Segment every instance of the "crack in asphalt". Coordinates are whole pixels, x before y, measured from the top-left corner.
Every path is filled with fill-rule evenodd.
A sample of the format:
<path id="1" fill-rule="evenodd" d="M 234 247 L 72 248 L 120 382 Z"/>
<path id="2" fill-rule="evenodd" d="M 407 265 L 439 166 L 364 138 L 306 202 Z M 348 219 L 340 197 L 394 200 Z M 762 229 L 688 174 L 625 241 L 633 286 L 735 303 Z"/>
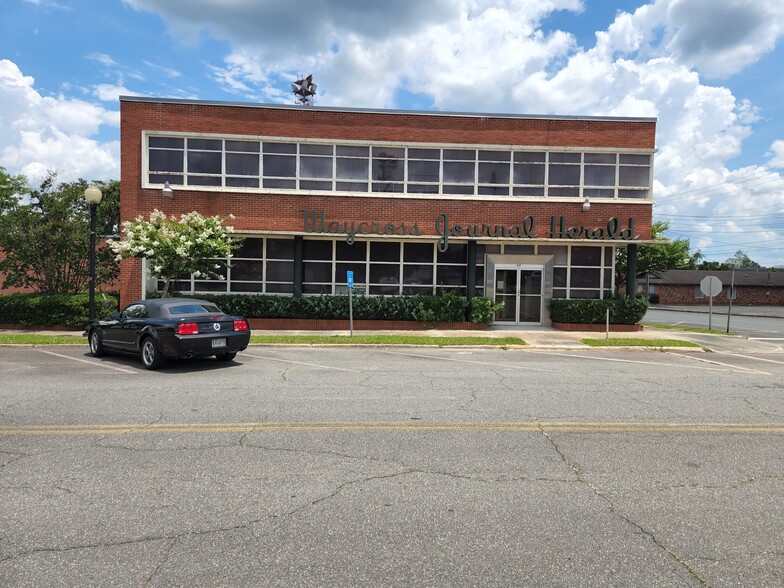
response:
<path id="1" fill-rule="evenodd" d="M 765 480 L 784 480 L 784 474 L 769 474 L 755 476 L 729 484 L 700 484 L 698 483 L 671 485 L 654 488 L 636 490 L 617 493 L 620 496 L 627 496 L 637 494 L 655 493 L 688 489 L 721 490 L 736 490 L 753 483 Z"/>
<path id="2" fill-rule="evenodd" d="M 648 530 L 638 523 L 632 520 L 627 516 L 618 511 L 612 499 L 593 483 L 583 477 L 579 468 L 561 449 L 543 427 L 539 426 L 540 432 L 551 445 L 564 464 L 570 468 L 574 474 L 576 481 L 588 487 L 594 494 L 598 498 L 605 502 L 613 515 L 638 530 L 650 539 L 658 548 L 662 550 L 681 566 L 694 578 L 700 582 L 703 586 L 710 587 L 709 582 L 704 578 L 678 554 L 659 540 L 653 532 Z"/>
<path id="3" fill-rule="evenodd" d="M 152 572 L 147 578 L 142 585 L 143 586 L 149 585 L 160 571 L 163 566 L 168 562 L 169 556 L 174 547 L 178 542 L 180 538 L 173 538 L 169 544 L 161 558 L 161 560 Z"/>

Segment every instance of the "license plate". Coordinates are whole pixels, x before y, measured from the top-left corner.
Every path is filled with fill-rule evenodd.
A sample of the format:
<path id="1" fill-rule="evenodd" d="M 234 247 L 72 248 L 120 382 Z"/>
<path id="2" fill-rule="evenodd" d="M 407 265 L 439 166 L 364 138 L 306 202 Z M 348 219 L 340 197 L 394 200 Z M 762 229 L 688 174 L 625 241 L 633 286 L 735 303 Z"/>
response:
<path id="1" fill-rule="evenodd" d="M 225 338 L 218 338 L 216 339 L 212 339 L 211 344 L 213 349 L 214 348 L 225 348 L 227 343 Z"/>

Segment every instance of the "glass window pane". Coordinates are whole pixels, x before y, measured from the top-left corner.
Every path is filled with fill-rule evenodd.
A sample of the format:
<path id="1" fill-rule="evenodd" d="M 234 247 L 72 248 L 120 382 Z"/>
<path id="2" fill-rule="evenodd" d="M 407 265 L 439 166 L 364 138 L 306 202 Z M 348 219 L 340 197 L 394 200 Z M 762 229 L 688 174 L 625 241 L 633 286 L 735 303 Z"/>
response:
<path id="1" fill-rule="evenodd" d="M 263 164 L 264 176 L 285 177 L 295 177 L 296 171 L 296 158 L 291 156 L 271 155 L 263 155 Z"/>
<path id="2" fill-rule="evenodd" d="M 575 299 L 596 299 L 600 298 L 600 290 L 586 290 L 570 289 L 570 298 Z"/>
<path id="3" fill-rule="evenodd" d="M 262 261 L 240 260 L 233 259 L 231 263 L 231 280 L 250 281 L 262 281 Z"/>
<path id="4" fill-rule="evenodd" d="M 586 165 L 584 168 L 584 185 L 589 186 L 615 186 L 615 166 L 597 165 Z"/>
<path id="5" fill-rule="evenodd" d="M 199 152 L 189 151 L 187 155 L 188 167 L 188 172 L 191 173 L 217 174 L 221 174 L 222 170 L 222 154 L 219 152 Z"/>
<path id="6" fill-rule="evenodd" d="M 347 261 L 365 261 L 366 257 L 366 253 L 367 243 L 362 241 L 356 241 L 352 244 L 349 244 L 345 241 L 340 240 L 335 242 L 336 256 L 336 260 Z"/>
<path id="7" fill-rule="evenodd" d="M 545 180 L 545 166 L 542 164 L 515 164 L 514 169 L 514 183 L 517 184 L 543 185 Z"/>
<path id="8" fill-rule="evenodd" d="M 399 280 L 400 266 L 396 264 L 371 264 L 370 269 L 370 283 L 381 284 L 398 284 Z"/>
<path id="9" fill-rule="evenodd" d="M 331 263 L 304 262 L 304 269 L 303 282 L 312 282 L 331 283 L 332 279 L 332 267 Z"/>
<path id="10" fill-rule="evenodd" d="M 555 267 L 553 270 L 553 287 L 566 287 L 567 283 L 567 267 Z"/>
<path id="11" fill-rule="evenodd" d="M 440 163 L 437 161 L 408 161 L 408 180 L 416 182 L 438 182 L 440 173 Z"/>
<path id="12" fill-rule="evenodd" d="M 583 188 L 583 195 L 588 197 L 592 199 L 595 198 L 614 198 L 614 189 L 599 189 Z"/>
<path id="13" fill-rule="evenodd" d="M 369 148 L 360 146 L 346 146 L 338 145 L 336 148 L 336 152 L 338 156 L 362 157 L 366 158 L 369 154 Z"/>
<path id="14" fill-rule="evenodd" d="M 225 151 L 235 151 L 249 153 L 259 153 L 260 149 L 260 143 L 256 141 L 241 141 L 225 140 Z"/>
<path id="15" fill-rule="evenodd" d="M 368 180 L 368 159 L 356 159 L 338 158 L 336 161 L 336 178 L 346 180 Z"/>
<path id="16" fill-rule="evenodd" d="M 260 259 L 262 256 L 262 251 L 263 241 L 259 238 L 244 238 L 240 247 L 233 252 L 233 258 L 253 258 Z"/>
<path id="17" fill-rule="evenodd" d="M 267 259 L 277 259 L 294 260 L 294 239 L 267 239 L 267 248 L 266 255 Z"/>
<path id="18" fill-rule="evenodd" d="M 189 150 L 197 150 L 222 151 L 222 140 L 189 138 L 187 142 L 187 146 Z"/>
<path id="19" fill-rule="evenodd" d="M 437 184 L 407 184 L 407 193 L 432 194 L 437 194 L 439 189 Z"/>
<path id="20" fill-rule="evenodd" d="M 548 196 L 555 197 L 580 197 L 579 188 L 555 187 L 549 187 L 548 190 Z"/>
<path id="21" fill-rule="evenodd" d="M 372 179 L 378 181 L 403 181 L 404 166 L 402 161 L 391 159 L 373 159 L 373 174 Z"/>
<path id="22" fill-rule="evenodd" d="M 268 261 L 266 264 L 266 281 L 285 282 L 293 282 L 294 266 L 292 261 Z"/>
<path id="23" fill-rule="evenodd" d="M 332 178 L 333 173 L 332 164 L 332 158 L 318 157 L 300 156 L 300 177 L 305 178 Z"/>
<path id="24" fill-rule="evenodd" d="M 399 286 L 379 286 L 375 285 L 369 287 L 369 294 L 374 295 L 395 295 L 399 294 Z"/>
<path id="25" fill-rule="evenodd" d="M 620 166 L 619 171 L 619 186 L 648 187 L 650 182 L 650 167 L 640 167 Z"/>
<path id="26" fill-rule="evenodd" d="M 300 180 L 300 189 L 305 190 L 317 190 L 332 191 L 332 181 L 312 181 Z"/>
<path id="27" fill-rule="evenodd" d="M 523 163 L 530 162 L 545 162 L 545 152 L 514 152 L 514 161 Z"/>
<path id="28" fill-rule="evenodd" d="M 296 184 L 295 180 L 269 179 L 263 179 L 263 186 L 266 188 L 289 189 L 296 189 Z"/>
<path id="29" fill-rule="evenodd" d="M 602 247 L 578 246 L 574 246 L 572 249 L 572 253 L 571 266 L 600 266 L 602 258 L 601 255 Z"/>
<path id="30" fill-rule="evenodd" d="M 433 255 L 434 245 L 431 243 L 404 243 L 404 262 L 433 262 Z"/>
<path id="31" fill-rule="evenodd" d="M 438 266 L 437 269 L 436 285 L 459 286 L 464 286 L 466 283 L 466 268 L 459 266 Z"/>
<path id="32" fill-rule="evenodd" d="M 263 152 L 266 153 L 297 154 L 297 145 L 290 143 L 269 143 L 265 142 L 263 145 Z"/>
<path id="33" fill-rule="evenodd" d="M 561 152 L 551 152 L 549 155 L 549 162 L 570 163 L 580 163 L 581 159 L 581 154 L 579 153 L 567 152 L 569 153 Z"/>
<path id="34" fill-rule="evenodd" d="M 150 149 L 149 154 L 149 171 L 170 172 L 183 172 L 183 151 Z"/>
<path id="35" fill-rule="evenodd" d="M 332 260 L 332 253 L 333 241 L 305 239 L 303 245 L 303 260 Z"/>
<path id="36" fill-rule="evenodd" d="M 289 282 L 289 283 L 276 284 L 270 283 L 266 283 L 266 293 L 285 293 L 289 294 L 293 293 L 293 284 Z"/>
<path id="37" fill-rule="evenodd" d="M 505 151 L 483 151 L 479 150 L 479 161 L 485 161 L 508 162 L 510 161 L 511 152 Z"/>
<path id="38" fill-rule="evenodd" d="M 225 281 L 212 280 L 214 281 L 194 281 L 194 292 L 226 292 L 228 289 L 228 283 Z"/>
<path id="39" fill-rule="evenodd" d="M 301 144 L 300 145 L 300 154 L 317 155 L 327 155 L 331 156 L 333 153 L 333 145 Z"/>
<path id="40" fill-rule="evenodd" d="M 403 283 L 407 285 L 433 285 L 433 265 L 404 265 L 403 270 Z"/>
<path id="41" fill-rule="evenodd" d="M 649 194 L 648 190 L 619 189 L 618 192 L 618 198 L 647 198 Z"/>
<path id="42" fill-rule="evenodd" d="M 396 242 L 382 242 L 374 242 L 370 243 L 370 257 L 371 261 L 400 262 L 400 243 Z"/>
<path id="43" fill-rule="evenodd" d="M 612 153 L 584 153 L 584 161 L 586 164 L 593 163 L 616 164 L 616 154 Z"/>
<path id="44" fill-rule="evenodd" d="M 528 196 L 539 197 L 544 196 L 544 187 L 514 187 L 513 190 L 513 195 L 518 196 Z"/>
<path id="45" fill-rule="evenodd" d="M 336 284 L 345 284 L 347 280 L 347 272 L 352 271 L 354 275 L 354 280 L 355 284 L 366 284 L 366 265 L 363 263 L 337 263 L 335 269 L 335 278 L 334 280 Z"/>
<path id="46" fill-rule="evenodd" d="M 199 186 L 221 186 L 221 177 L 215 176 L 195 176 L 189 175 L 187 181 L 188 185 Z"/>
<path id="47" fill-rule="evenodd" d="M 479 182 L 487 184 L 509 184 L 509 164 L 505 163 L 479 163 Z"/>
<path id="48" fill-rule="evenodd" d="M 183 181 L 183 175 L 165 174 L 149 174 L 148 179 L 149 183 L 154 184 L 163 184 L 168 181 L 172 184 L 178 185 L 182 185 Z"/>
<path id="49" fill-rule="evenodd" d="M 229 283 L 229 288 L 231 292 L 245 292 L 260 293 L 262 290 L 262 283 L 260 282 L 252 283 L 234 282 L 233 281 Z"/>
<path id="50" fill-rule="evenodd" d="M 251 177 L 227 177 L 225 184 L 228 187 L 238 187 L 259 188 L 259 179 Z"/>
<path id="51" fill-rule="evenodd" d="M 226 174 L 250 176 L 259 176 L 259 156 L 255 154 L 226 153 Z"/>
<path id="52" fill-rule="evenodd" d="M 575 186 L 579 186 L 580 180 L 580 167 L 576 165 L 550 165 L 549 170 L 549 176 L 548 181 L 549 185 Z"/>
<path id="53" fill-rule="evenodd" d="M 443 194 L 461 194 L 472 195 L 474 192 L 473 184 L 463 185 L 455 185 L 447 184 L 442 187 Z"/>
<path id="54" fill-rule="evenodd" d="M 437 251 L 437 261 L 439 264 L 446 263 L 452 263 L 465 264 L 467 261 L 467 245 L 456 243 L 450 243 L 446 252 Z"/>
<path id="55" fill-rule="evenodd" d="M 450 160 L 473 161 L 476 159 L 476 150 L 469 150 L 443 149 L 443 160 Z"/>
<path id="56" fill-rule="evenodd" d="M 578 268 L 571 268 L 571 275 L 570 288 L 600 288 L 600 269 Z"/>
<path id="57" fill-rule="evenodd" d="M 530 255 L 534 253 L 534 245 L 504 245 L 504 254 L 515 254 Z"/>
<path id="58" fill-rule="evenodd" d="M 474 183 L 474 176 L 475 166 L 473 162 L 443 162 L 443 182 L 466 183 Z"/>
<path id="59" fill-rule="evenodd" d="M 375 192 L 400 193 L 402 193 L 404 187 L 402 183 L 398 184 L 384 183 L 372 183 L 372 191 Z"/>
<path id="60" fill-rule="evenodd" d="M 408 155 L 409 159 L 440 160 L 440 149 L 426 149 L 408 148 Z"/>
<path id="61" fill-rule="evenodd" d="M 374 158 L 384 158 L 401 159 L 405 157 L 405 149 L 401 148 L 381 147 L 373 147 L 372 154 Z"/>
<path id="62" fill-rule="evenodd" d="M 650 155 L 624 154 L 620 154 L 619 159 L 619 163 L 621 164 L 650 165 Z"/>
<path id="63" fill-rule="evenodd" d="M 368 192 L 368 186 L 367 182 L 363 183 L 357 182 L 342 182 L 338 181 L 336 184 L 336 190 L 340 191 L 363 192 Z"/>
<path id="64" fill-rule="evenodd" d="M 149 137 L 149 148 L 157 147 L 161 148 L 178 149 L 184 149 L 184 138 L 168 137 Z"/>
<path id="65" fill-rule="evenodd" d="M 489 186 L 485 185 L 486 186 L 479 186 L 477 193 L 480 195 L 486 195 L 509 196 L 509 189 L 508 185 Z"/>

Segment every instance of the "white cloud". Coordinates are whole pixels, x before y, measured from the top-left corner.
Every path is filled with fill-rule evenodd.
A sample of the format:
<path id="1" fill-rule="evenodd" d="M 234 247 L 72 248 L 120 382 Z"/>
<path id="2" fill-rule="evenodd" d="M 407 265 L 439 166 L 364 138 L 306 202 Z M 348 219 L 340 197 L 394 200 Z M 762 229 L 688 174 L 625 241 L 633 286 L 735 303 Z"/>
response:
<path id="1" fill-rule="evenodd" d="M 119 141 L 104 143 L 92 138 L 104 124 L 118 124 L 118 114 L 82 100 L 41 96 L 34 88 L 34 78 L 24 75 L 14 63 L 8 60 L 0 60 L 0 164 L 12 173 L 23 173 L 33 182 L 45 176 L 47 170 L 59 170 L 61 180 L 70 181 L 82 177 L 86 179 L 110 179 L 119 177 Z"/>

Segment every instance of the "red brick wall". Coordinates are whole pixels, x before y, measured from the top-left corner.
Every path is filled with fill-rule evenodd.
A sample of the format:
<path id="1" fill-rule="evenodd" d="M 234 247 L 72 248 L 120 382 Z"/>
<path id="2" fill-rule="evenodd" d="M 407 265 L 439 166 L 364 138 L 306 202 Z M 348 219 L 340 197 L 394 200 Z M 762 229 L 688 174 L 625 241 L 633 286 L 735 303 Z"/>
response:
<path id="1" fill-rule="evenodd" d="M 736 297 L 732 305 L 784 305 L 784 288 L 764 287 L 736 286 Z M 657 284 L 654 291 L 659 297 L 659 304 L 690 305 L 708 305 L 710 301 L 709 297 L 695 298 L 696 285 L 661 285 Z M 720 294 L 714 297 L 713 303 L 719 305 L 727 305 L 729 302 L 727 297 L 728 285 L 725 285 Z"/>
<path id="2" fill-rule="evenodd" d="M 342 140 L 504 145 L 528 145 L 541 147 L 630 148 L 654 149 L 655 123 L 650 121 L 567 120 L 352 112 L 335 112 L 304 108 L 284 109 L 220 105 L 121 101 L 121 220 L 147 214 L 156 208 L 172 216 L 196 210 L 207 215 L 234 215 L 233 226 L 240 231 L 269 231 L 304 234 L 303 210 L 324 210 L 327 221 L 343 221 L 417 224 L 422 236 L 435 235 L 435 219 L 440 212 L 448 215 L 450 225 L 519 225 L 527 215 L 537 218 L 534 236 L 544 238 L 549 231 L 551 216 L 565 216 L 568 226 L 604 227 L 613 216 L 625 227 L 629 218 L 635 218 L 635 233 L 643 240 L 651 237 L 651 202 L 593 203 L 588 212 L 583 212 L 581 202 L 503 201 L 386 197 L 375 194 L 367 197 L 348 196 L 210 192 L 177 189 L 174 199 L 165 198 L 159 190 L 141 189 L 142 131 L 166 131 Z M 121 291 L 123 304 L 140 293 L 141 266 L 137 261 L 125 261 L 122 266 Z"/>

